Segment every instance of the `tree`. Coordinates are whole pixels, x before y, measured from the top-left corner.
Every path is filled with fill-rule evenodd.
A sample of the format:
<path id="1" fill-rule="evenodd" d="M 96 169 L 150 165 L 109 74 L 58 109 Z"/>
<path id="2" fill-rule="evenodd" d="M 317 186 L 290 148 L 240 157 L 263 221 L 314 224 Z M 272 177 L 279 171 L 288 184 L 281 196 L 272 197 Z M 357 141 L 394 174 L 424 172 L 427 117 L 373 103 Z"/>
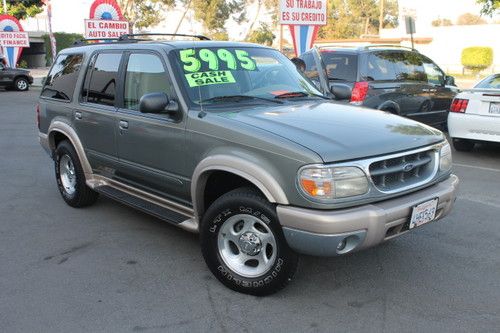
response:
<path id="1" fill-rule="evenodd" d="M 384 6 L 380 6 L 379 0 L 330 0 L 328 3 L 328 9 L 329 17 L 326 26 L 322 27 L 319 32 L 320 38 L 334 38 L 338 39 L 345 38 L 354 38 L 364 34 L 376 34 L 380 27 L 392 27 L 397 25 L 398 7 L 396 0 L 385 0 L 383 5 Z M 383 8 L 383 12 L 380 16 L 380 8 Z M 381 17 L 383 22 L 380 24 Z"/>
<path id="2" fill-rule="evenodd" d="M 171 8 L 175 5 L 175 0 L 118 0 L 119 5 L 125 18 L 129 21 L 131 30 L 135 27 L 139 29 L 153 26 L 161 22 L 162 18 L 160 14 L 164 8 Z"/>
<path id="3" fill-rule="evenodd" d="M 479 16 L 471 13 L 466 13 L 458 17 L 457 24 L 458 25 L 475 25 L 486 24 L 486 21 Z"/>
<path id="4" fill-rule="evenodd" d="M 437 19 L 432 21 L 432 26 L 436 27 L 443 26 L 452 26 L 453 24 L 451 20 L 449 19 L 443 18 L 439 18 Z"/>
<path id="5" fill-rule="evenodd" d="M 270 26 L 266 23 L 262 23 L 260 27 L 252 32 L 245 41 L 261 44 L 271 46 L 276 36 L 274 35 L 272 30 Z"/>
<path id="6" fill-rule="evenodd" d="M 32 17 L 42 12 L 44 4 L 43 4 L 42 0 L 7 0 L 7 13 L 19 19 L 24 19 L 28 17 Z M 4 13 L 3 3 L 4 2 L 0 1 L 0 9 L 1 9 L 0 13 Z"/>
<path id="7" fill-rule="evenodd" d="M 202 22 L 206 34 L 215 38 L 225 37 L 227 33 L 225 29 L 225 24 L 231 16 L 237 13 L 242 13 L 245 2 L 244 0 L 193 0 L 193 7 L 196 19 Z"/>
<path id="8" fill-rule="evenodd" d="M 483 15 L 487 15 L 491 17 L 495 12 L 500 11 L 500 0 L 476 0 L 476 2 L 482 6 L 481 10 L 481 14 Z"/>
<path id="9" fill-rule="evenodd" d="M 257 7 L 253 18 L 248 28 L 245 38 L 245 40 L 249 39 L 253 32 L 256 24 L 258 20 L 261 16 L 261 13 L 263 8 L 267 10 L 271 13 L 272 19 L 272 26 L 267 25 L 264 29 L 272 30 L 271 27 L 275 28 L 278 22 L 279 1 L 275 0 L 246 0 L 244 11 L 246 11 L 246 8 L 255 3 Z M 262 33 L 262 26 L 258 28 Z"/>

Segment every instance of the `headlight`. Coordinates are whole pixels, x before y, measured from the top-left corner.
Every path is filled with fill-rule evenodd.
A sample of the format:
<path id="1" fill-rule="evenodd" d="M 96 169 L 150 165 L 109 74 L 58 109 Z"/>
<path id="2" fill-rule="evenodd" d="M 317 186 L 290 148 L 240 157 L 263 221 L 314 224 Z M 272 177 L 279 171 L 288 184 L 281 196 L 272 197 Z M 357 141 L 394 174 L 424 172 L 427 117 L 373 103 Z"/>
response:
<path id="1" fill-rule="evenodd" d="M 354 167 L 305 167 L 299 172 L 298 179 L 299 185 L 303 193 L 310 198 L 318 200 L 329 200 L 350 197 L 364 194 L 368 192 L 368 181 L 366 175 L 360 168 Z"/>
<path id="2" fill-rule="evenodd" d="M 452 153 L 451 148 L 448 142 L 440 149 L 440 162 L 439 167 L 440 171 L 445 172 L 450 170 L 452 166 Z"/>

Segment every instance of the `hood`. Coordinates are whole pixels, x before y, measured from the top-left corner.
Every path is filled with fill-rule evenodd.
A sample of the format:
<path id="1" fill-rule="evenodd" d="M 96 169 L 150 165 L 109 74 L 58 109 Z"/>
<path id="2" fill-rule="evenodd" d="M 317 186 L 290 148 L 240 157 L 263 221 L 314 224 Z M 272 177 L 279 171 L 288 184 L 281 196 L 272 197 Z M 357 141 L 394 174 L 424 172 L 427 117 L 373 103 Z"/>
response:
<path id="1" fill-rule="evenodd" d="M 401 117 L 380 111 L 326 101 L 309 101 L 301 104 L 289 103 L 274 107 L 261 107 L 220 114 L 218 115 L 259 128 L 278 135 L 314 151 L 326 162 L 335 162 L 368 157 L 403 151 L 429 145 L 443 140 L 444 136 L 441 132 L 426 125 Z"/>

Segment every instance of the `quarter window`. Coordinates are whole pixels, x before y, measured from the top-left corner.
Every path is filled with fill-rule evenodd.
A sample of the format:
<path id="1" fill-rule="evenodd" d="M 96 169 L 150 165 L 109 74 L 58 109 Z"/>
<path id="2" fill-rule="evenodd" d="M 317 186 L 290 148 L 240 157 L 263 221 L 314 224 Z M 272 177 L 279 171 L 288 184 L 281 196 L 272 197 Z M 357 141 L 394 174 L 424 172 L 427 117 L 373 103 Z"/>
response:
<path id="1" fill-rule="evenodd" d="M 83 102 L 93 103 L 110 106 L 114 106 L 116 93 L 116 87 L 118 79 L 118 70 L 122 55 L 114 53 L 103 53 L 98 55 L 94 62 L 89 68 L 87 72 L 83 93 Z"/>
<path id="2" fill-rule="evenodd" d="M 42 91 L 41 96 L 65 101 L 71 101 L 83 59 L 83 54 L 66 54 L 64 55 L 59 55 L 56 60 L 47 77 Z"/>
<path id="3" fill-rule="evenodd" d="M 125 91 L 124 96 L 125 108 L 139 111 L 139 102 L 142 96 L 149 93 L 159 92 L 163 92 L 170 96 L 171 94 L 171 86 L 168 80 L 167 74 L 164 68 L 163 64 L 158 56 L 151 54 L 131 54 L 128 61 L 125 82 Z"/>

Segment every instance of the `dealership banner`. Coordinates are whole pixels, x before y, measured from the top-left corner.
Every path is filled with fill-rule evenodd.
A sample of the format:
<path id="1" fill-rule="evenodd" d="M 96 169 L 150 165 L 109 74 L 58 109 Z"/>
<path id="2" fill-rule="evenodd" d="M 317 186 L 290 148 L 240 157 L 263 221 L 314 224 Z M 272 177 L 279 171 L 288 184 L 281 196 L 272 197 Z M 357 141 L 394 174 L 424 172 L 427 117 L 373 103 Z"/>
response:
<path id="1" fill-rule="evenodd" d="M 101 40 L 106 39 L 119 38 L 121 35 L 129 33 L 129 23 L 124 18 L 119 6 L 115 0 L 96 0 L 91 4 L 89 19 L 85 21 L 85 38 L 90 39 Z"/>
<path id="2" fill-rule="evenodd" d="M 292 37 L 295 53 L 298 56 L 311 49 L 318 33 L 319 27 L 327 24 L 327 0 L 280 0 L 280 24 L 289 26 Z"/>
<path id="3" fill-rule="evenodd" d="M 21 25 L 18 20 L 14 17 L 9 15 L 4 14 L 0 16 L 0 47 L 2 48 L 2 52 L 6 58 L 9 67 L 15 68 L 20 58 L 22 51 L 24 47 L 29 47 L 29 38 L 28 34 L 24 31 Z"/>

